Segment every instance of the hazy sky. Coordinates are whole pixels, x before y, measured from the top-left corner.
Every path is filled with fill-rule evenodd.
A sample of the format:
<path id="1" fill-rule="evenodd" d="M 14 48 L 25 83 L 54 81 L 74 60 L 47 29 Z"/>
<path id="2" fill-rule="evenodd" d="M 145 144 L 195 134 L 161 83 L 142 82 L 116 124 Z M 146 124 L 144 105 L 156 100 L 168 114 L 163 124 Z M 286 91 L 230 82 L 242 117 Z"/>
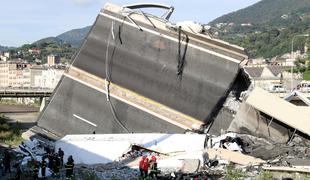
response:
<path id="1" fill-rule="evenodd" d="M 94 21 L 99 11 L 108 0 L 2 0 L 0 4 L 0 45 L 13 46 L 19 46 L 26 43 L 31 43 L 42 38 L 52 36 L 56 36 L 64 32 L 75 28 L 79 28 L 91 25 Z M 150 0 L 146 1 L 142 0 L 110 0 L 109 2 L 122 5 L 140 2 L 155 2 L 175 6 L 175 11 L 171 18 L 172 22 L 191 20 L 203 23 L 207 23 L 215 18 L 228 13 L 252 5 L 260 0 L 175 0 Z"/>

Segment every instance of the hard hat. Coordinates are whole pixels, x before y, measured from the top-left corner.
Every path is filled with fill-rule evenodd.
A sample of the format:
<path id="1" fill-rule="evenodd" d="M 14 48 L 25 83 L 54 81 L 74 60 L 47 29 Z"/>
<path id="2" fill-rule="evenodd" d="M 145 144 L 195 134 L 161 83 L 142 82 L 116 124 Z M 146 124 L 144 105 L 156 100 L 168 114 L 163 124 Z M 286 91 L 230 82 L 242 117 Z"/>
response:
<path id="1" fill-rule="evenodd" d="M 152 161 L 156 162 L 156 158 L 157 157 L 153 156 L 151 157 Z"/>

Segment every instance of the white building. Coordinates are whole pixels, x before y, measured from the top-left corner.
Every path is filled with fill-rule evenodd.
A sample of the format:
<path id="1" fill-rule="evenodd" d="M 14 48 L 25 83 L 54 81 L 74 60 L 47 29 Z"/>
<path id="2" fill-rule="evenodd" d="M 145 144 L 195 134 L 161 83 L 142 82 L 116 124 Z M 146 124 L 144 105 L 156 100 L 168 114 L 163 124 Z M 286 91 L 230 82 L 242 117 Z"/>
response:
<path id="1" fill-rule="evenodd" d="M 4 52 L 4 56 L 8 58 L 10 58 L 10 52 Z"/>
<path id="2" fill-rule="evenodd" d="M 38 75 L 34 76 L 34 84 L 33 82 L 34 87 L 43 88 L 48 88 L 52 89 L 56 87 L 64 72 L 64 69 L 63 69 L 45 68 L 41 70 L 41 74 L 36 74 Z"/>
<path id="3" fill-rule="evenodd" d="M 4 56 L 5 55 L 0 55 L 0 60 L 4 61 L 8 61 L 8 57 Z"/>
<path id="4" fill-rule="evenodd" d="M 296 59 L 294 59 L 288 58 L 290 59 L 286 59 L 286 61 L 284 62 L 285 63 L 281 65 L 285 66 L 295 66 L 295 63 Z"/>

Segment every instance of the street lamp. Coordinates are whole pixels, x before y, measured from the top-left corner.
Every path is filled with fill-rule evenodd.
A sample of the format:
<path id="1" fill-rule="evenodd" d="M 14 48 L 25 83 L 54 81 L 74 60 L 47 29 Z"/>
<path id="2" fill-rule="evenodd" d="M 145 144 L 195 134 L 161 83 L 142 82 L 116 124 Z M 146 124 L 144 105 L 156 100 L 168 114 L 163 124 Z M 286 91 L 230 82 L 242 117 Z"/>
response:
<path id="1" fill-rule="evenodd" d="M 301 34 L 293 36 L 291 46 L 291 58 L 292 64 L 293 62 L 293 57 L 294 45 L 294 41 L 296 37 L 307 37 L 310 35 L 308 34 Z M 291 91 L 293 91 L 293 64 L 291 66 Z"/>

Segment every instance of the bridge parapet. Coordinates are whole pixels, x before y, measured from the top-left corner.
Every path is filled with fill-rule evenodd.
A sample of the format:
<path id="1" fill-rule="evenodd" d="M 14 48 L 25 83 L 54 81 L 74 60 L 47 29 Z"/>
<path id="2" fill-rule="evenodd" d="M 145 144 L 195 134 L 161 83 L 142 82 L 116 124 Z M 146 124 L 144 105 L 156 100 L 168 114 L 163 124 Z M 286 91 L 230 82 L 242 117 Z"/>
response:
<path id="1" fill-rule="evenodd" d="M 52 95 L 53 89 L 41 88 L 0 88 L 0 97 L 48 97 Z"/>

